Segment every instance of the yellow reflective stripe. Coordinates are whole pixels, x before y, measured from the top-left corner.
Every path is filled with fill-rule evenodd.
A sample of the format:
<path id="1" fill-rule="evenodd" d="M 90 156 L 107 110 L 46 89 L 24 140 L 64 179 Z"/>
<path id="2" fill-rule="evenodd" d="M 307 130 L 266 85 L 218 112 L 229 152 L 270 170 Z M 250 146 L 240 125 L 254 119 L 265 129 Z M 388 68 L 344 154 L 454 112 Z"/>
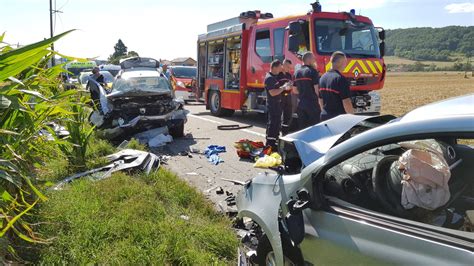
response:
<path id="1" fill-rule="evenodd" d="M 357 60 L 358 63 L 361 67 L 363 71 L 367 74 L 368 74 L 370 73 L 368 69 L 362 60 Z"/>
<path id="2" fill-rule="evenodd" d="M 357 60 L 352 60 L 346 67 L 343 72 L 345 73 L 349 72 L 351 68 L 352 68 L 356 61 Z"/>
<path id="3" fill-rule="evenodd" d="M 327 63 L 325 69 L 327 73 L 328 70 L 329 71 L 332 65 L 332 64 L 330 61 L 328 64 Z"/>
<path id="4" fill-rule="evenodd" d="M 223 93 L 227 93 L 238 94 L 241 92 L 239 90 L 231 89 L 225 89 L 224 88 Z"/>
<path id="5" fill-rule="evenodd" d="M 377 67 L 379 71 L 379 73 L 382 73 L 383 68 L 382 67 L 382 66 L 379 61 L 376 61 L 374 62 Z"/>
<path id="6" fill-rule="evenodd" d="M 377 74 L 378 73 L 373 64 L 371 61 L 367 60 L 366 62 L 367 64 L 374 74 Z"/>

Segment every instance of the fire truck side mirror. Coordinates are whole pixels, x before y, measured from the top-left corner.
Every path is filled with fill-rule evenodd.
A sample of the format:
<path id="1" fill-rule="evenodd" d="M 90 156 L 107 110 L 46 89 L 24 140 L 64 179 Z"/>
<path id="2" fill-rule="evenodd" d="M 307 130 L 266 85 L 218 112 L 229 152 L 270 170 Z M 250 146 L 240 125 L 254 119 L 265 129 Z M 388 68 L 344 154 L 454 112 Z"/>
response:
<path id="1" fill-rule="evenodd" d="M 292 21 L 288 24 L 289 34 L 290 35 L 298 35 L 302 33 L 302 29 L 301 25 L 299 21 Z"/>
<path id="2" fill-rule="evenodd" d="M 382 41 L 386 40 L 385 39 L 385 31 L 383 28 L 380 32 L 379 30 L 379 39 Z"/>
<path id="3" fill-rule="evenodd" d="M 288 49 L 290 51 L 294 53 L 297 53 L 299 49 L 300 41 L 299 35 L 303 32 L 301 24 L 299 21 L 290 21 L 288 25 L 289 34 Z"/>
<path id="4" fill-rule="evenodd" d="M 299 39 L 297 35 L 290 35 L 289 37 L 288 46 L 288 50 L 294 53 L 297 53 L 299 49 Z"/>
<path id="5" fill-rule="evenodd" d="M 385 43 L 386 42 L 382 41 L 379 46 L 380 52 L 381 57 L 384 57 L 385 53 Z"/>

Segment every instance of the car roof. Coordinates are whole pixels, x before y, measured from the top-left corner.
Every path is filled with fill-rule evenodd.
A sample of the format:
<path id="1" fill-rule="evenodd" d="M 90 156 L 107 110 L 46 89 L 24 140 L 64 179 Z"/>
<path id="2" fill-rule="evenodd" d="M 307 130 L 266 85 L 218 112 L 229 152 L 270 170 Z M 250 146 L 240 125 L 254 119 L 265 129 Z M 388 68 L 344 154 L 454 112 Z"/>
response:
<path id="1" fill-rule="evenodd" d="M 126 71 L 121 74 L 121 78 L 125 79 L 129 78 L 146 77 L 160 77 L 160 73 L 156 70 L 152 70 L 148 69 L 144 68 L 146 69 L 137 69 Z"/>
<path id="2" fill-rule="evenodd" d="M 469 115 L 474 115 L 474 94 L 471 94 L 462 96 L 441 101 L 429 104 L 418 108 L 408 113 L 399 119 L 400 122 L 407 122 L 428 119 L 448 117 L 464 116 Z"/>

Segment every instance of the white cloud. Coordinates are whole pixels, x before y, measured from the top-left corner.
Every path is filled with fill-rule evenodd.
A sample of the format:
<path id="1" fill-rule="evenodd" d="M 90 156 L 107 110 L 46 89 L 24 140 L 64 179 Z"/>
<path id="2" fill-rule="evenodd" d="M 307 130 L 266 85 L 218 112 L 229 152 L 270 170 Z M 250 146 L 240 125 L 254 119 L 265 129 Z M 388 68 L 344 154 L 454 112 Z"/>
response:
<path id="1" fill-rule="evenodd" d="M 449 11 L 447 12 L 450 13 L 469 13 L 474 12 L 474 3 L 471 3 L 467 2 L 465 3 L 456 3 L 445 6 L 445 10 Z"/>

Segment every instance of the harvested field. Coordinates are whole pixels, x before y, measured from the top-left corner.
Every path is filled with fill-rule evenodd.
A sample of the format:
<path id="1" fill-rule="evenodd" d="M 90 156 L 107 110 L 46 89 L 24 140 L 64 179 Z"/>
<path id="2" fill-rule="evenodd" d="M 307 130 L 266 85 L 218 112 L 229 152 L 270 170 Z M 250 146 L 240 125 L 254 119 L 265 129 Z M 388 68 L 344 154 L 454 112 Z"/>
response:
<path id="1" fill-rule="evenodd" d="M 439 72 L 421 73 L 417 72 L 405 73 L 399 73 L 393 72 L 388 73 L 384 87 L 380 92 L 382 99 L 382 113 L 387 114 L 401 115 L 417 107 L 433 102 L 457 96 L 474 93 L 474 77 L 469 73 L 468 78 L 464 78 L 464 72 Z"/>

